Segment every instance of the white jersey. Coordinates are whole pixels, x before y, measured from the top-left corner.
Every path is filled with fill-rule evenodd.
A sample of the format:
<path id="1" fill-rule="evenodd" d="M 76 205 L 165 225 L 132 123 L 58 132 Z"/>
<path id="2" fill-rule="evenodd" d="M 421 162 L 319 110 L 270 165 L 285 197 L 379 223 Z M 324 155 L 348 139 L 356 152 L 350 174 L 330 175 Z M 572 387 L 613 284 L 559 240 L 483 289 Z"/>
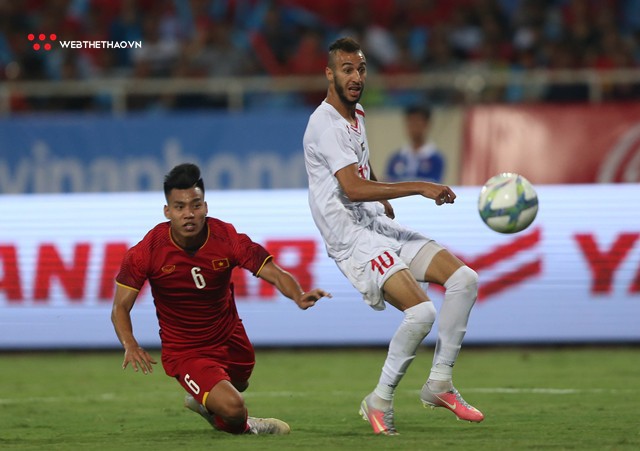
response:
<path id="1" fill-rule="evenodd" d="M 310 117 L 303 139 L 305 162 L 309 183 L 309 202 L 312 216 L 324 240 L 328 255 L 336 261 L 344 260 L 351 255 L 356 242 L 355 238 L 379 216 L 384 214 L 384 209 L 379 202 L 351 202 L 343 192 L 335 175 L 338 170 L 354 163 L 358 165 L 358 174 L 365 179 L 370 179 L 369 150 L 365 129 L 364 112 L 360 103 L 356 107 L 356 124 L 352 125 L 329 103 L 323 101 Z"/>

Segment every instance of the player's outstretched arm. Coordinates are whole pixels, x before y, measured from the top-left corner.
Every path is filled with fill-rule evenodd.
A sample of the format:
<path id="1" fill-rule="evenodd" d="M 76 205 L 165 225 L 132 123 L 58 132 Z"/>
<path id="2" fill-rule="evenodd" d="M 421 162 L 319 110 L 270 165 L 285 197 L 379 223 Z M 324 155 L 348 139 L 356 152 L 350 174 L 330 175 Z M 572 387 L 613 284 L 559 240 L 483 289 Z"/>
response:
<path id="1" fill-rule="evenodd" d="M 323 297 L 327 297 L 332 298 L 331 294 L 321 289 L 314 289 L 307 292 L 303 291 L 298 282 L 290 273 L 281 268 L 270 259 L 263 267 L 257 276 L 275 286 L 283 295 L 291 299 L 303 310 L 313 306 L 317 301 Z"/>
<path id="2" fill-rule="evenodd" d="M 354 202 L 380 201 L 415 195 L 419 195 L 434 200 L 437 205 L 454 202 L 456 195 L 450 187 L 436 183 L 421 181 L 400 182 L 390 183 L 380 182 L 364 179 L 359 176 L 357 169 L 357 165 L 354 163 L 343 168 L 337 171 L 335 175 L 345 195 Z"/>
<path id="3" fill-rule="evenodd" d="M 152 364 L 157 363 L 138 343 L 133 334 L 133 329 L 130 314 L 138 294 L 138 291 L 119 285 L 116 285 L 116 291 L 113 302 L 111 318 L 116 333 L 125 351 L 122 367 L 124 370 L 130 364 L 137 373 L 140 369 L 145 374 L 153 372 Z"/>
<path id="4" fill-rule="evenodd" d="M 393 208 L 389 201 L 385 199 L 380 201 L 384 208 L 385 215 L 392 219 L 395 219 L 395 213 Z M 370 173 L 370 179 L 377 182 L 378 180 L 374 172 L 370 162 L 369 161 Z"/>

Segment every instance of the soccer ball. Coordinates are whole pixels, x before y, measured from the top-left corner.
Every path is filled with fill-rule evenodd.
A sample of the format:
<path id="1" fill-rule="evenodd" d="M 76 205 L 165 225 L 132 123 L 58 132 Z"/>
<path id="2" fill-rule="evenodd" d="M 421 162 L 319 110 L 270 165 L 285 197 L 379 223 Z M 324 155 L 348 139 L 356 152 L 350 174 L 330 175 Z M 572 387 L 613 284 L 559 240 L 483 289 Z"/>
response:
<path id="1" fill-rule="evenodd" d="M 538 209 L 538 201 L 537 194 L 530 182 L 521 175 L 514 173 L 501 173 L 489 179 L 483 187 L 479 195 L 478 208 L 481 218 L 492 230 L 502 233 L 517 233 L 527 228 L 535 219 Z"/>

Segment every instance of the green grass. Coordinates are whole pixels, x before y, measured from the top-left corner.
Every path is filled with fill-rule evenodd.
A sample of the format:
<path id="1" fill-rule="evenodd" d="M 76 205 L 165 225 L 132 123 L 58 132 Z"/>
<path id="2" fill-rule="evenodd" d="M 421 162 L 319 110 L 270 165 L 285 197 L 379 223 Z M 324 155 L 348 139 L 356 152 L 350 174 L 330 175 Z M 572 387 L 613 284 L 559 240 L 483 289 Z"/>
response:
<path id="1" fill-rule="evenodd" d="M 246 398 L 251 415 L 274 416 L 288 421 L 294 431 L 288 437 L 232 436 L 212 430 L 200 417 L 182 407 L 183 390 L 158 367 L 151 376 L 120 370 L 121 352 L 0 354 L 0 449 L 5 450 L 279 450 L 528 450 L 640 450 L 640 348 L 553 349 L 464 349 L 456 366 L 455 383 L 467 400 L 484 411 L 486 418 L 482 424 L 459 423 L 449 411 L 424 409 L 418 401 L 418 392 L 430 367 L 431 349 L 422 350 L 399 387 L 395 402 L 398 437 L 373 436 L 369 426 L 357 416 L 359 402 L 375 386 L 385 350 L 257 350 L 257 365 Z"/>

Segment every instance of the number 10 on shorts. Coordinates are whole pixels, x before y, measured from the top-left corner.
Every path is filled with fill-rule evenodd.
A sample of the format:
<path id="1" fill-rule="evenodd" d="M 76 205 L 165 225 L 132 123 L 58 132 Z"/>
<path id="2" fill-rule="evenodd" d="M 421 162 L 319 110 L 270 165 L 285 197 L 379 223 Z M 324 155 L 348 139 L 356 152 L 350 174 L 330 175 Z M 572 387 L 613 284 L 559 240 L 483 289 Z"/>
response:
<path id="1" fill-rule="evenodd" d="M 387 269 L 394 265 L 395 262 L 393 256 L 386 250 L 384 253 L 375 258 L 370 261 L 371 265 L 371 271 L 378 271 L 382 276 Z"/>

